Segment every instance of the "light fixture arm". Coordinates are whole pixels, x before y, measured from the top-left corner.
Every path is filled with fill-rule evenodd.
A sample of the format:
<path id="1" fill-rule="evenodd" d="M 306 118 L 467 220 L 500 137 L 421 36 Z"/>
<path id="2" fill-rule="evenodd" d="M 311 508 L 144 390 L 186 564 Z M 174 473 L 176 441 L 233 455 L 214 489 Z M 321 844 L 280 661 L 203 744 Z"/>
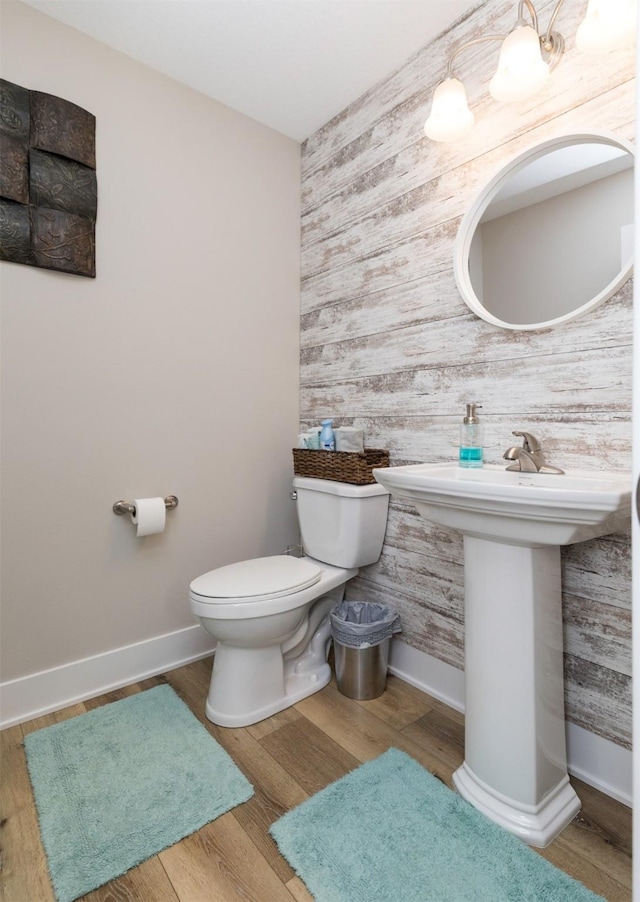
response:
<path id="1" fill-rule="evenodd" d="M 555 68 L 564 50 L 564 41 L 561 35 L 552 30 L 564 0 L 559 0 L 552 14 L 545 34 L 540 36 L 541 47 L 550 68 Z M 446 77 L 450 78 L 455 77 L 453 66 L 455 59 L 464 51 L 470 47 L 481 43 L 497 41 L 504 41 L 506 35 L 488 35 L 473 39 L 458 46 L 451 54 L 448 60 Z M 531 20 L 533 29 L 540 35 L 538 17 L 532 0 L 519 0 L 518 11 L 518 21 L 524 24 L 525 20 L 524 12 L 526 8 Z"/>
<path id="2" fill-rule="evenodd" d="M 558 0 L 551 16 L 545 34 L 540 34 L 537 14 L 532 0 L 519 0 L 518 15 L 520 23 L 524 23 L 524 11 L 525 5 L 531 18 L 533 28 L 539 36 L 542 55 L 551 70 L 556 67 L 564 51 L 564 40 L 561 34 L 552 30 L 564 1 Z"/>
<path id="3" fill-rule="evenodd" d="M 548 51 L 551 50 L 552 44 L 552 39 L 553 27 L 564 1 L 565 0 L 559 0 L 552 14 L 545 34 L 542 43 L 543 48 Z"/>
<path id="4" fill-rule="evenodd" d="M 531 0 L 520 0 L 518 10 L 518 21 L 524 23 L 524 7 L 526 6 L 531 18 L 533 27 L 536 32 L 539 33 L 537 13 Z"/>
<path id="5" fill-rule="evenodd" d="M 481 43 L 493 41 L 503 41 L 506 35 L 488 35 L 474 39 L 473 39 L 458 46 L 451 54 L 448 61 L 446 78 L 456 77 L 453 70 L 453 62 L 460 53 L 470 47 Z"/>

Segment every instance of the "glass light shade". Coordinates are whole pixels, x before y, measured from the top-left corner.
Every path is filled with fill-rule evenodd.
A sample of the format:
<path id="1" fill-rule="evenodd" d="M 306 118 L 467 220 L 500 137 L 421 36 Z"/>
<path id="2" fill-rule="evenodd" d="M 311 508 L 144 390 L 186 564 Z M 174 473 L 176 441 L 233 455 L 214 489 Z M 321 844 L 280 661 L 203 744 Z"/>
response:
<path id="1" fill-rule="evenodd" d="M 589 0 L 586 16 L 576 32 L 576 45 L 584 53 L 596 55 L 603 54 L 632 43 L 635 35 L 636 5 L 635 0 Z"/>
<path id="2" fill-rule="evenodd" d="M 532 96 L 540 90 L 549 76 L 549 67 L 542 58 L 539 35 L 531 26 L 522 25 L 515 28 L 505 39 L 501 47 L 498 68 L 490 83 L 490 93 L 496 99 L 503 102 L 511 102 L 521 100 Z"/>
<path id="3" fill-rule="evenodd" d="M 456 78 L 449 78 L 438 85 L 434 93 L 431 113 L 424 126 L 425 135 L 434 141 L 447 142 L 459 139 L 467 135 L 473 126 L 475 117 L 468 107 L 465 88 L 461 81 Z"/>

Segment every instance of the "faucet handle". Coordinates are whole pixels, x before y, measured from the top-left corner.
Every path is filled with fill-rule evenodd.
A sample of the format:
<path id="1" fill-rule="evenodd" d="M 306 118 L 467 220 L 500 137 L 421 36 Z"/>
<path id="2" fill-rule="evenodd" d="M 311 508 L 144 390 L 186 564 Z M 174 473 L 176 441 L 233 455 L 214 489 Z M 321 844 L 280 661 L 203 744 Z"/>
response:
<path id="1" fill-rule="evenodd" d="M 523 449 L 529 452 L 533 453 L 541 451 L 541 443 L 537 438 L 528 432 L 520 431 L 513 431 L 512 434 L 523 438 Z"/>

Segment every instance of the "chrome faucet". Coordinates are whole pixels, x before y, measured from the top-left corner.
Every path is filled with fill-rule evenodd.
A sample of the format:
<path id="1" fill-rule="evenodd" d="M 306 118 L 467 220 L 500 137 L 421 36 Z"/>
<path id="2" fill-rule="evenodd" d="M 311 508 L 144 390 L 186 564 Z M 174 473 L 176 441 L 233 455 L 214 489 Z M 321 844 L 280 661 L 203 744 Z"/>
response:
<path id="1" fill-rule="evenodd" d="M 516 461 L 515 463 L 507 467 L 507 471 L 513 471 L 533 473 L 564 474 L 563 470 L 547 464 L 539 440 L 528 432 L 514 431 L 512 434 L 523 438 L 523 445 L 510 447 L 503 455 L 504 459 Z"/>

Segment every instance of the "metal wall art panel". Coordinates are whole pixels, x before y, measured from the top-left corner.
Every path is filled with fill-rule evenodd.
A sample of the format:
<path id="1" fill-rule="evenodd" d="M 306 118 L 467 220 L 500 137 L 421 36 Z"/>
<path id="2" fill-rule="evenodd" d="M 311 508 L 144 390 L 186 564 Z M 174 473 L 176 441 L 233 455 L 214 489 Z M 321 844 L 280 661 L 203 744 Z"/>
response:
<path id="1" fill-rule="evenodd" d="M 95 117 L 89 112 L 66 100 L 36 91 L 30 91 L 31 123 L 31 146 L 44 151 L 64 156 L 77 161 L 93 169 L 96 167 L 95 154 Z"/>
<path id="2" fill-rule="evenodd" d="M 35 265 L 35 261 L 31 252 L 31 240 L 29 206 L 0 199 L 0 259 L 31 265 Z"/>
<path id="3" fill-rule="evenodd" d="M 36 207 L 45 207 L 70 213 L 76 213 L 95 221 L 97 210 L 97 184 L 95 171 L 81 164 L 53 154 L 31 149 L 29 153 L 29 192 L 31 204 Z"/>
<path id="4" fill-rule="evenodd" d="M 49 209 L 44 207 L 32 206 L 30 210 L 31 228 L 31 245 L 35 265 L 46 268 L 95 277 L 95 253 L 94 222 L 82 216 L 58 210 Z"/>
<path id="5" fill-rule="evenodd" d="M 29 92 L 17 85 L 4 81 L 0 81 L 0 196 L 22 203 L 28 203 L 28 152 L 30 127 Z"/>
<path id="6" fill-rule="evenodd" d="M 54 96 L 26 89 L 5 80 L 0 80 L 0 259 L 91 277 L 95 277 L 95 225 L 97 213 L 97 181 L 95 169 L 95 116 L 74 104 Z"/>

